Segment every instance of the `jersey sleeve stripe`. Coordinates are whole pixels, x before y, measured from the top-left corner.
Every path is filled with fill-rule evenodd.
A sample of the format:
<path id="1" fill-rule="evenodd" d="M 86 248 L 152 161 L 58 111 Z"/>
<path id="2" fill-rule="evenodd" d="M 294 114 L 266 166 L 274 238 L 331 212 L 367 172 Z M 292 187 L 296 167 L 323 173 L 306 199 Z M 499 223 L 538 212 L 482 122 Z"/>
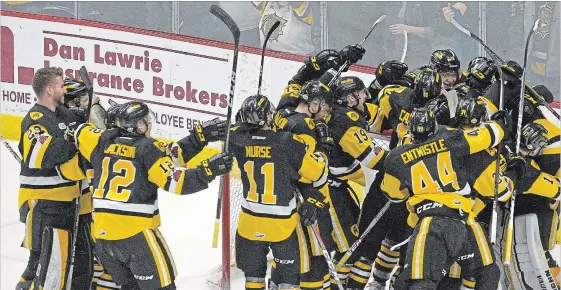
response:
<path id="1" fill-rule="evenodd" d="M 241 199 L 241 207 L 253 213 L 273 215 L 277 217 L 283 217 L 281 216 L 289 217 L 293 214 L 296 207 L 296 199 L 292 198 L 287 206 L 272 205 L 250 202 L 245 199 Z"/>
<path id="2" fill-rule="evenodd" d="M 106 209 L 120 211 L 130 213 L 138 213 L 150 215 L 155 215 L 156 211 L 158 211 L 158 205 L 157 201 L 153 204 L 142 204 L 126 203 L 104 199 L 94 198 L 93 203 L 94 207 L 96 211 L 100 209 Z"/>
<path id="3" fill-rule="evenodd" d="M 488 134 L 490 135 L 491 142 L 491 146 L 489 147 L 493 147 L 497 145 L 498 143 L 495 142 L 500 139 L 495 127 L 488 123 L 484 125 L 489 131 L 492 134 Z"/>

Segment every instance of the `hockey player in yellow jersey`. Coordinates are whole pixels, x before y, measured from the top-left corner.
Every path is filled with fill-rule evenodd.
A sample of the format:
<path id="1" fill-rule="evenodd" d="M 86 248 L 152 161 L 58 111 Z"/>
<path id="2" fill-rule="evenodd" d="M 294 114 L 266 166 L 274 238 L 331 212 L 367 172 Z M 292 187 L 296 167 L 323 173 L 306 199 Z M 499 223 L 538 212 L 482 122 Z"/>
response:
<path id="1" fill-rule="evenodd" d="M 423 108 L 414 110 L 409 121 L 409 131 L 413 137 L 413 143 L 402 145 L 392 150 L 386 159 L 384 166 L 386 171 L 381 187 L 389 196 L 397 201 L 408 199 L 407 206 L 410 211 L 410 225 L 416 226 L 409 241 L 404 269 L 397 279 L 397 289 L 435 289 L 450 267 L 460 256 L 464 247 L 477 242 L 469 236 L 469 224 L 473 222 L 472 209 L 467 171 L 463 164 L 470 155 L 495 146 L 502 140 L 509 120 L 505 112 L 498 113 L 491 118 L 497 121 L 492 121 L 466 132 L 452 128 L 438 127 L 433 113 Z M 498 284 L 498 277 L 493 281 L 489 281 L 488 287 L 493 282 L 495 289 Z"/>
<path id="2" fill-rule="evenodd" d="M 25 236 L 22 246 L 30 250 L 30 255 L 27 267 L 15 289 L 24 289 L 46 287 L 65 287 L 67 281 L 72 248 L 70 237 L 73 233 L 75 200 L 80 194 L 80 187 L 73 179 L 80 164 L 75 147 L 65 139 L 66 132 L 74 130 L 83 120 L 83 116 L 63 106 L 66 89 L 64 85 L 62 68 L 41 68 L 35 74 L 32 85 L 37 97 L 37 102 L 23 119 L 21 126 L 22 133 L 18 147 L 22 159 L 20 177 L 20 186 L 18 202 L 20 219 L 26 226 Z M 80 251 L 76 256 L 77 260 L 85 257 L 82 262 L 74 268 L 72 287 L 77 289 L 86 286 L 91 278 L 87 254 Z M 50 259 L 58 261 L 49 275 L 56 284 L 46 284 L 47 263 L 42 262 L 43 266 L 38 270 L 39 259 Z M 83 245 L 87 244 L 87 235 L 78 235 L 78 244 Z M 60 250 L 53 253 L 55 248 Z"/>
<path id="3" fill-rule="evenodd" d="M 309 225 L 317 220 L 318 213 L 325 205 L 321 196 L 313 195 L 313 191 L 302 192 L 304 201 L 297 210 L 296 184 L 300 182 L 311 183 L 314 188 L 321 188 L 327 181 L 328 167 L 325 153 L 310 151 L 307 142 L 298 135 L 287 132 L 276 132 L 271 129 L 273 120 L 274 106 L 264 95 L 253 95 L 244 100 L 240 113 L 241 120 L 237 126 L 231 128 L 230 147 L 240 168 L 244 192 L 236 236 L 236 264 L 245 273 L 245 289 L 265 289 L 265 279 L 267 268 L 267 253 L 271 248 L 274 258 L 268 289 L 299 289 L 301 268 L 308 267 L 309 258 L 303 229 L 299 219 L 307 221 Z"/>
<path id="4" fill-rule="evenodd" d="M 331 116 L 327 124 L 335 145 L 329 156 L 330 173 L 329 178 L 329 188 L 331 204 L 328 215 L 320 217 L 320 225 L 324 223 L 332 223 L 332 230 L 325 232 L 326 227 L 320 228 L 323 237 L 329 237 L 329 239 L 325 238 L 328 249 L 337 251 L 333 261 L 338 261 L 358 237 L 359 198 L 347 182 L 352 181 L 365 187 L 365 178 L 362 166 L 372 169 L 380 169 L 386 152 L 375 145 L 367 132 L 369 122 L 377 117 L 375 113 L 367 121 L 365 112 L 371 106 L 365 106 L 366 100 L 370 98 L 368 91 L 362 81 L 356 77 L 346 76 L 337 81 L 335 91 L 335 99 L 332 109 Z M 353 261 L 349 262 L 338 270 L 340 280 L 345 281 L 349 275 Z"/>
<path id="5" fill-rule="evenodd" d="M 123 289 L 175 289 L 174 279 L 177 275 L 175 264 L 163 237 L 159 231 L 160 219 L 157 203 L 157 188 L 177 194 L 189 194 L 205 189 L 215 177 L 227 173 L 231 168 L 231 156 L 225 153 L 218 154 L 205 161 L 196 168 L 186 170 L 175 167 L 173 161 L 166 153 L 166 149 L 161 143 L 149 137 L 152 126 L 151 114 L 147 106 L 139 102 L 130 102 L 122 105 L 116 116 L 116 124 L 118 128 L 103 131 L 89 124 L 81 125 L 74 134 L 75 143 L 81 155 L 93 165 L 94 170 L 93 187 L 94 224 L 92 233 L 96 241 L 96 252 L 108 272 Z"/>
<path id="6" fill-rule="evenodd" d="M 379 94 L 379 104 L 381 116 L 375 125 L 375 131 L 378 132 L 389 129 L 393 129 L 392 137 L 390 144 L 390 149 L 394 148 L 399 140 L 403 137 L 406 132 L 409 117 L 414 109 L 422 107 L 431 99 L 435 98 L 441 94 L 442 81 L 440 75 L 435 71 L 429 68 L 426 68 L 408 73 L 414 76 L 413 86 L 412 88 L 400 85 L 387 85 Z"/>

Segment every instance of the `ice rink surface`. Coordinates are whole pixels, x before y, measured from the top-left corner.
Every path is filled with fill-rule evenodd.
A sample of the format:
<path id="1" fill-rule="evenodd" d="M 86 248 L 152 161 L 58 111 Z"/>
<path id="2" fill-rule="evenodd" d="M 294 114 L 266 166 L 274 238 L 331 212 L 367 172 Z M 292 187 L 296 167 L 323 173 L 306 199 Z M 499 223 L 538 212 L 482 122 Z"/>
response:
<path id="1" fill-rule="evenodd" d="M 162 225 L 160 229 L 170 248 L 179 273 L 176 282 L 178 289 L 192 289 L 196 290 L 219 289 L 215 285 L 208 283 L 207 279 L 221 263 L 221 248 L 212 249 L 212 238 L 218 189 L 218 179 L 216 179 L 207 190 L 187 196 L 177 196 L 160 190 L 159 205 Z M 19 215 L 17 206 L 19 182 L 19 165 L 4 146 L 0 145 L 1 149 L 0 160 L 0 184 L 1 210 L 0 229 L 1 263 L 0 290 L 14 289 L 25 268 L 29 254 L 27 249 L 20 247 L 24 233 L 24 225 L 19 222 Z M 244 279 L 239 276 L 233 276 L 232 289 L 244 289 Z M 554 257 L 560 258 L 559 246 L 554 253 Z M 10 142 L 15 150 L 18 142 Z"/>

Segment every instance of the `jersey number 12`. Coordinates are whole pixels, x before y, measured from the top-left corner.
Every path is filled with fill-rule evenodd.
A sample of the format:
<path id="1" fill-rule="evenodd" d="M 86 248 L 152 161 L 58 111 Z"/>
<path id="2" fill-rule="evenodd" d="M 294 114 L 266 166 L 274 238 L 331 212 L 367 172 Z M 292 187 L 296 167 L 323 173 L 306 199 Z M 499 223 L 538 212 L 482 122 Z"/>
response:
<path id="1" fill-rule="evenodd" d="M 109 166 L 111 159 L 110 157 L 105 157 L 102 161 L 102 175 L 99 182 L 99 186 L 94 191 L 93 197 L 98 198 L 104 198 L 115 201 L 126 202 L 129 200 L 131 194 L 131 190 L 127 189 L 135 180 L 136 170 L 135 166 L 130 160 L 122 159 L 118 159 L 110 169 Z M 109 190 L 105 193 L 105 186 L 109 176 L 109 171 L 116 175 L 109 180 Z"/>

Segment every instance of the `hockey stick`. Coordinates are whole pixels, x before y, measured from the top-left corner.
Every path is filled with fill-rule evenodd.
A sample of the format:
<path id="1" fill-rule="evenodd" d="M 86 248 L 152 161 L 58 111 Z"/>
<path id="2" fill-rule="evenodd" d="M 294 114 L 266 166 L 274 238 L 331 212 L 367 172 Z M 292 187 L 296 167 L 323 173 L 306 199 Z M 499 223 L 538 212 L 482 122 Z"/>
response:
<path id="1" fill-rule="evenodd" d="M 512 245 L 513 235 L 513 224 L 514 216 L 515 198 L 518 190 L 514 190 L 511 199 L 508 221 L 505 240 L 504 257 L 503 257 L 505 265 L 510 266 L 511 264 Z M 517 125 L 516 142 L 515 153 L 518 155 L 520 151 L 521 133 L 522 127 L 522 123 L 524 100 L 525 86 L 521 85 L 520 98 Z M 527 67 L 528 53 L 530 41 L 534 33 L 537 29 L 540 19 L 537 19 L 533 27 L 530 31 L 527 38 L 526 43 L 524 54 L 524 58 L 522 78 L 522 83 L 525 84 L 525 80 Z"/>
<path id="2" fill-rule="evenodd" d="M 358 45 L 362 47 L 363 44 L 373 31 L 377 25 L 381 22 L 386 19 L 387 15 L 383 14 L 385 15 L 380 16 L 374 23 L 369 31 L 364 38 L 360 41 Z M 330 87 L 333 85 L 342 72 L 348 65 L 348 61 L 345 61 L 341 67 L 339 69 L 335 75 L 331 80 L 328 85 Z"/>
<path id="3" fill-rule="evenodd" d="M 454 18 L 451 18 L 452 25 L 462 32 L 474 39 L 485 48 L 493 60 L 495 64 L 499 65 L 498 69 L 500 85 L 499 106 L 499 110 L 502 110 L 504 107 L 504 81 L 502 69 L 499 66 L 505 62 L 476 35 L 460 25 Z M 492 244 L 496 243 L 497 216 L 498 208 L 498 191 L 500 180 L 500 174 L 499 176 L 500 166 L 501 146 L 500 143 L 497 147 L 497 156 L 495 172 L 494 192 L 493 203 L 493 208 L 489 230 L 489 237 Z"/>
<path id="4" fill-rule="evenodd" d="M 15 151 L 7 141 L 7 140 L 2 137 L 0 137 L 1 140 L 4 145 L 8 150 L 13 157 L 21 164 L 22 160 L 18 153 Z"/>
<path id="5" fill-rule="evenodd" d="M 367 235 L 377 223 L 385 213 L 391 204 L 391 201 L 388 201 L 378 213 L 370 223 L 368 226 L 358 239 L 354 242 L 341 259 L 337 264 L 336 267 L 337 270 L 340 269 L 351 256 L 365 238 Z"/>
<path id="6" fill-rule="evenodd" d="M 88 107 L 86 113 L 86 118 L 88 122 L 90 121 L 90 117 L 93 99 L 93 88 L 91 80 L 90 80 L 88 72 L 85 66 L 82 66 L 79 71 L 79 74 L 81 79 L 84 83 L 85 84 L 88 95 Z"/>
<path id="7" fill-rule="evenodd" d="M 402 55 L 400 61 L 401 62 L 403 63 L 405 59 L 407 51 L 408 45 L 408 34 L 406 30 L 403 31 L 404 35 L 404 46 L 402 51 Z"/>
<path id="8" fill-rule="evenodd" d="M 312 231 L 321 249 L 329 268 L 330 275 L 335 279 L 337 286 L 339 290 L 344 290 L 342 283 L 339 278 L 337 274 L 337 271 L 328 251 L 319 233 L 319 229 L 317 225 L 317 220 L 312 227 Z M 305 203 L 303 197 L 299 191 L 300 190 L 296 189 L 296 193 L 301 203 Z"/>
<path id="9" fill-rule="evenodd" d="M 257 94 L 259 95 L 261 94 L 261 90 L 263 71 L 264 63 L 266 47 L 269 39 L 273 32 L 277 29 L 280 24 L 280 21 L 276 21 L 271 27 L 267 33 L 266 37 L 263 44 L 261 55 L 261 61 L 260 68 L 258 85 L 258 89 Z"/>
<path id="10" fill-rule="evenodd" d="M 79 224 L 80 201 L 80 197 L 77 197 L 75 203 L 75 210 L 74 215 L 75 221 L 74 221 L 72 241 L 71 250 L 71 261 L 67 278 L 66 290 L 71 290 L 72 279 L 75 262 L 76 244 L 78 232 Z M 84 82 L 88 96 L 88 107 L 86 113 L 86 118 L 89 123 L 93 99 L 93 87 L 87 70 L 85 66 L 82 66 L 79 71 L 80 78 Z"/>
<path id="11" fill-rule="evenodd" d="M 224 152 L 228 152 L 231 121 L 233 103 L 236 80 L 236 72 L 237 68 L 238 54 L 240 35 L 240 31 L 237 25 L 231 17 L 230 15 L 217 5 L 212 5 L 210 8 L 210 12 L 224 23 L 228 27 L 232 34 L 234 39 L 234 49 L 230 88 L 228 103 L 227 120 L 227 131 L 224 146 Z M 229 177 L 227 178 L 223 175 L 220 179 L 219 190 L 213 239 L 213 248 L 217 248 L 218 238 L 220 223 L 222 203 L 222 200 L 224 192 L 225 180 L 229 182 Z"/>

